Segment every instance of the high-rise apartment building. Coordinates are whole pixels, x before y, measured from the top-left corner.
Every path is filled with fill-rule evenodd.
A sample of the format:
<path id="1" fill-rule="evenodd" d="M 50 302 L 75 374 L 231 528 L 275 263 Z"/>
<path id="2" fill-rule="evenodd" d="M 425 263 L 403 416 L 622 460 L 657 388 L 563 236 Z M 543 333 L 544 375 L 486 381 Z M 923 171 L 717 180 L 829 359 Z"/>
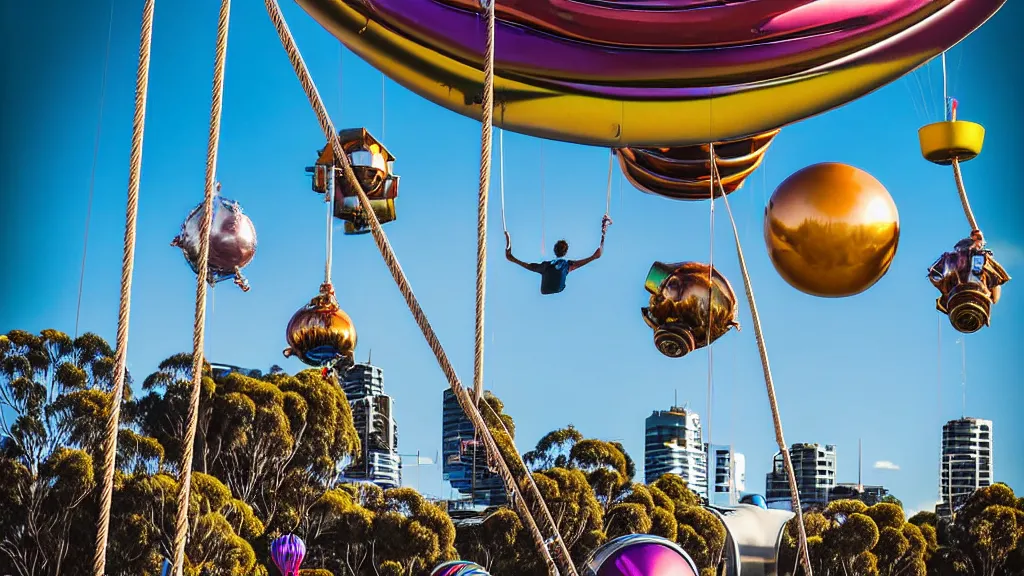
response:
<path id="1" fill-rule="evenodd" d="M 507 500 L 504 484 L 496 472 L 490 469 L 485 447 L 482 440 L 476 436 L 473 424 L 463 411 L 451 389 L 444 389 L 442 408 L 442 467 L 443 479 L 449 482 L 452 488 L 467 498 L 472 504 L 482 506 L 492 506 L 505 504 Z"/>
<path id="2" fill-rule="evenodd" d="M 805 444 L 793 444 L 790 449 L 790 454 L 796 479 L 798 494 L 803 508 L 813 505 L 822 506 L 828 504 L 830 491 L 836 486 L 836 469 L 837 461 L 835 445 Z M 766 475 L 766 489 L 765 498 L 769 508 L 791 510 L 791 494 L 785 467 L 782 452 L 776 454 L 773 460 L 773 470 Z"/>
<path id="3" fill-rule="evenodd" d="M 645 421 L 645 481 L 650 484 L 666 473 L 677 474 L 687 481 L 689 488 L 701 495 L 707 495 L 708 479 L 707 454 L 703 444 L 701 421 L 698 414 L 683 407 L 673 407 L 667 411 L 655 411 Z"/>
<path id="4" fill-rule="evenodd" d="M 398 427 L 393 416 L 393 399 L 384 393 L 382 369 L 367 363 L 358 363 L 351 367 L 339 380 L 350 405 L 354 424 L 361 442 L 360 454 L 342 470 L 342 476 L 346 481 L 371 482 L 386 489 L 399 487 L 401 483 L 401 459 L 398 453 Z"/>
<path id="5" fill-rule="evenodd" d="M 976 489 L 989 486 L 993 483 L 992 430 L 992 421 L 967 417 L 947 422 L 942 428 L 940 483 L 940 502 L 935 512 L 942 517 L 949 517 L 952 511 L 960 507 Z"/>
<path id="6" fill-rule="evenodd" d="M 706 445 L 709 459 L 713 466 L 713 478 L 709 478 L 709 485 L 714 487 L 708 501 L 715 506 L 733 506 L 739 503 L 740 495 L 745 489 L 745 458 L 743 454 L 735 452 L 731 445 Z"/>

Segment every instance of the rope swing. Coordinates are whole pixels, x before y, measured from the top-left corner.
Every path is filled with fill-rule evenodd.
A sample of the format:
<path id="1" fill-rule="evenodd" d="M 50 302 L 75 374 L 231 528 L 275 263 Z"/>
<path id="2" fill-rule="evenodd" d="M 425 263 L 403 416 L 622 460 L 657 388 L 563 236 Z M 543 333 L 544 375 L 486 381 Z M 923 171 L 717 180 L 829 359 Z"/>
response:
<path id="1" fill-rule="evenodd" d="M 114 376 L 110 412 L 107 422 L 103 448 L 103 470 L 100 495 L 100 511 L 97 523 L 97 534 L 93 570 L 94 576 L 105 576 L 105 558 L 108 536 L 120 410 L 125 382 L 131 294 L 136 238 L 136 231 L 146 108 L 147 103 L 154 8 L 155 0 L 146 0 L 143 10 L 134 110 L 132 138 L 131 143 L 124 243 L 120 289 L 120 299 L 116 345 Z"/>

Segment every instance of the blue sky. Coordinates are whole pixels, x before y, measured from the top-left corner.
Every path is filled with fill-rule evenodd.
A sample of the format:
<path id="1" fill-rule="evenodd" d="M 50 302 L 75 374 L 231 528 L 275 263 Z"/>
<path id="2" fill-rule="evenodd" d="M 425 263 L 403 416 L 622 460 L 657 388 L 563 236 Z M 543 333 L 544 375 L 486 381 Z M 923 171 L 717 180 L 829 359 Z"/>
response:
<path id="1" fill-rule="evenodd" d="M 941 72 L 937 63 L 845 107 L 782 130 L 764 164 L 731 199 L 760 307 L 788 441 L 837 444 L 840 481 L 856 481 L 857 440 L 864 440 L 864 482 L 885 484 L 912 509 L 932 505 L 936 498 L 940 425 L 962 413 L 960 337 L 934 309 L 935 291 L 925 277 L 926 267 L 968 232 L 949 170 L 928 164 L 918 156 L 916 128 L 941 118 Z M 705 350 L 676 361 L 660 356 L 638 311 L 646 302 L 643 280 L 652 261 L 707 260 L 710 248 L 708 203 L 678 203 L 639 193 L 616 174 L 610 229 L 604 258 L 573 275 L 563 295 L 540 297 L 537 277 L 504 261 L 497 188 L 492 196 L 489 244 L 486 380 L 518 422 L 518 446 L 526 451 L 546 432 L 571 422 L 587 435 L 622 441 L 636 460 L 643 461 L 643 418 L 678 399 L 705 413 L 708 364 Z M 61 2 L 64 7 L 6 3 L 3 8 L 5 54 L 5 78 L 0 231 L 5 271 L 0 283 L 0 330 L 57 328 L 73 333 L 109 4 Z M 296 372 L 302 364 L 282 357 L 285 323 L 316 292 L 324 269 L 324 208 L 303 172 L 324 140 L 261 3 L 236 2 L 232 14 L 219 170 L 224 195 L 240 202 L 257 226 L 260 249 L 246 273 L 253 287 L 248 295 L 226 282 L 215 289 L 207 325 L 207 358 L 263 370 L 276 363 Z M 172 353 L 190 350 L 195 280 L 171 240 L 202 193 L 217 2 L 158 2 L 155 25 L 128 362 L 138 381 Z M 472 380 L 476 187 L 480 125 L 429 103 L 388 80 L 384 142 L 397 155 L 396 171 L 403 177 L 398 220 L 385 228 L 418 297 L 465 383 Z M 903 235 L 891 271 L 874 288 L 854 298 L 830 300 L 799 294 L 776 275 L 764 248 L 760 221 L 767 196 L 785 177 L 806 165 L 824 161 L 846 162 L 868 171 L 886 185 L 899 207 Z M 1013 155 L 1021 113 L 1003 54 L 1018 53 L 1020 6 L 1012 4 L 948 55 L 951 93 L 960 100 L 960 115 L 988 128 L 985 152 L 963 169 L 975 212 L 996 254 L 1012 275 L 1024 265 L 1019 162 Z M 433 457 L 440 446 L 442 376 L 369 236 L 347 237 L 336 234 L 334 277 L 340 302 L 358 326 L 360 360 L 372 352 L 397 403 L 401 453 Z M 81 312 L 81 328 L 114 340 L 141 1 L 115 0 L 112 50 Z M 567 238 L 571 255 L 584 256 L 595 248 L 605 201 L 607 150 L 545 141 L 546 199 L 541 230 L 540 139 L 505 134 L 507 220 L 520 259 L 539 260 L 541 239 Z M 967 338 L 967 414 L 994 420 L 995 477 L 1024 491 L 1024 425 L 1015 412 L 1024 401 L 1017 367 L 1024 307 L 1016 279 L 1006 287 L 990 327 Z M 742 330 L 715 343 L 712 439 L 747 454 L 747 490 L 761 491 L 776 446 L 746 301 L 740 305 Z M 339 66 L 340 45 L 295 5 L 284 1 L 283 10 L 334 118 L 340 126 L 364 126 L 381 137 L 381 75 L 347 51 Z M 742 285 L 724 206 L 718 203 L 714 262 L 739 291 Z M 437 467 L 406 468 L 406 482 L 432 494 L 447 495 Z M 892 461 L 900 470 L 873 469 L 875 461 Z M 63 19 L 44 18 L 43 10 L 62 13 Z"/>

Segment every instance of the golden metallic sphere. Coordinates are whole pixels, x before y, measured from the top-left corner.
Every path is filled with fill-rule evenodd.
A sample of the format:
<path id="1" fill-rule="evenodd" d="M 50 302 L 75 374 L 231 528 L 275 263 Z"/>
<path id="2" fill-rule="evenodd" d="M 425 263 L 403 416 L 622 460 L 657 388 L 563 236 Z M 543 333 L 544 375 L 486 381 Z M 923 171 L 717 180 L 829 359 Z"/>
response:
<path id="1" fill-rule="evenodd" d="M 894 201 L 882 184 L 865 171 L 841 163 L 821 163 L 804 168 L 787 178 L 774 192 L 765 211 L 764 234 L 769 256 L 780 276 L 792 286 L 805 293 L 822 297 L 845 297 L 859 294 L 874 285 L 888 270 L 896 253 L 899 237 L 899 217 Z"/>
<path id="2" fill-rule="evenodd" d="M 335 298 L 333 288 L 330 284 L 323 284 L 318 295 L 293 315 L 286 329 L 286 338 L 289 346 L 283 352 L 286 357 L 297 356 L 304 364 L 320 367 L 332 365 L 340 360 L 353 358 L 357 340 L 355 328 L 350 318 L 339 306 Z"/>

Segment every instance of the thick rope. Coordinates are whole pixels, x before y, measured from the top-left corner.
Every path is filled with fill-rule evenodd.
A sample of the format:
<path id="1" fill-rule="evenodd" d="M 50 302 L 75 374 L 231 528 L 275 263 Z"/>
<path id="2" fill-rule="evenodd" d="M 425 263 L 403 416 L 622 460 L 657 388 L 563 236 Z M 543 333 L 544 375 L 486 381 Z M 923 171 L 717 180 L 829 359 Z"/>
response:
<path id="1" fill-rule="evenodd" d="M 97 524 L 97 533 L 93 571 L 94 576 L 105 576 L 105 557 L 107 544 L 119 425 L 119 416 L 125 381 L 131 294 L 136 238 L 136 230 L 148 86 L 154 9 L 155 0 L 146 0 L 143 11 L 131 145 L 124 242 L 113 389 L 111 393 L 111 408 L 106 427 L 103 451 L 103 474 L 100 496 L 100 511 Z"/>
<path id="2" fill-rule="evenodd" d="M 962 175 L 959 159 L 955 157 L 952 160 L 952 168 L 960 200 L 966 217 L 973 232 L 981 232 L 971 207 L 967 194 Z M 949 116 L 950 121 L 956 122 L 957 105 L 955 99 L 950 99 Z"/>
<path id="3" fill-rule="evenodd" d="M 203 377 L 205 328 L 210 231 L 213 214 L 213 202 L 216 191 L 216 175 L 220 134 L 226 54 L 230 14 L 231 0 L 222 0 L 218 19 L 207 155 L 205 171 L 205 191 L 203 216 L 200 222 L 200 246 L 197 267 L 197 282 L 193 339 L 192 385 L 181 459 L 179 465 L 179 482 L 173 553 L 173 575 L 182 576 L 188 530 L 188 517 L 194 447 Z"/>
<path id="4" fill-rule="evenodd" d="M 785 468 L 791 493 L 791 503 L 796 517 L 799 539 L 799 545 L 806 576 L 813 576 L 807 544 L 807 539 L 798 489 L 790 455 L 784 438 L 783 429 L 766 347 L 752 286 L 741 245 L 738 229 L 718 173 L 717 162 L 712 162 L 712 178 L 718 182 L 719 191 L 727 211 L 734 235 L 739 263 L 752 318 L 752 322 L 761 362 L 778 445 L 783 456 Z"/>
<path id="5" fill-rule="evenodd" d="M 487 251 L 487 225 L 489 192 L 491 173 L 492 139 L 493 135 L 494 55 L 495 0 L 488 0 L 487 5 L 487 29 L 484 68 L 484 83 L 482 109 L 481 146 L 477 222 L 476 289 L 475 308 L 475 341 L 473 398 L 475 404 L 479 404 L 483 394 L 484 382 L 484 345 Z"/>
<path id="6" fill-rule="evenodd" d="M 531 513 L 522 498 L 517 482 L 512 475 L 478 409 L 461 383 L 425 314 L 420 306 L 367 197 L 357 180 L 320 96 L 281 12 L 277 0 L 264 0 L 267 11 L 300 83 L 312 107 L 322 131 L 330 144 L 336 161 L 340 163 L 347 183 L 358 195 L 362 209 L 366 212 L 371 234 L 398 288 L 462 408 L 484 440 L 486 450 L 498 466 L 498 473 L 513 496 L 513 504 L 522 518 L 530 517 Z M 530 493 L 540 510 L 544 527 L 554 534 L 557 528 L 539 492 L 531 486 Z M 539 531 L 531 531 L 539 552 L 553 574 L 555 569 L 554 561 Z M 558 552 L 563 565 L 558 567 L 563 576 L 578 576 L 569 555 L 563 544 Z M 525 469 L 520 456 L 516 453 L 518 459 Z"/>
<path id="7" fill-rule="evenodd" d="M 93 150 L 87 206 L 83 244 L 83 252 L 80 270 L 80 276 L 76 309 L 74 339 L 78 340 L 80 315 L 88 250 L 88 243 L 98 161 L 103 121 L 103 117 L 112 38 L 114 4 L 113 0 L 111 2 L 108 24 L 108 30 L 99 101 L 99 112 Z"/>

